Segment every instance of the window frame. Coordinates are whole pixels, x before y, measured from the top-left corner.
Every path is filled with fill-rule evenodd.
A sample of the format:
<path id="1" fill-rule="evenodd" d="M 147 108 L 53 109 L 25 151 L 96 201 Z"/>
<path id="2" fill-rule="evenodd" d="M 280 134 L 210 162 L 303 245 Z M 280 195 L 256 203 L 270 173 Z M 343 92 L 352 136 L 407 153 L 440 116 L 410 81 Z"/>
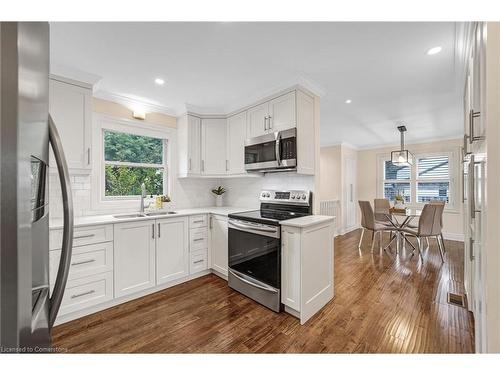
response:
<path id="1" fill-rule="evenodd" d="M 120 131 L 103 126 L 100 133 L 102 151 L 101 156 L 101 176 L 99 188 L 101 192 L 102 199 L 106 201 L 140 199 L 140 195 L 112 196 L 106 196 L 105 173 L 106 165 L 127 166 L 131 167 L 163 169 L 163 195 L 169 195 L 169 191 L 168 176 L 169 172 L 168 165 L 168 155 L 167 151 L 168 145 L 168 139 L 165 137 L 159 137 L 148 134 L 137 134 L 136 132 Z M 162 164 L 137 163 L 131 162 L 105 161 L 105 139 L 104 135 L 105 131 L 122 133 L 161 139 L 163 144 L 162 160 Z"/>
<path id="2" fill-rule="evenodd" d="M 457 184 L 459 173 L 459 168 L 458 159 L 459 151 L 454 149 L 452 150 L 448 149 L 443 151 L 422 151 L 414 153 L 414 157 L 415 163 L 411 166 L 410 179 L 406 180 L 385 180 L 385 161 L 390 161 L 390 153 L 378 154 L 377 180 L 377 196 L 384 199 L 384 183 L 399 183 L 410 182 L 410 203 L 405 204 L 411 208 L 421 208 L 426 204 L 417 202 L 417 190 L 419 182 L 438 182 L 449 181 L 449 201 L 445 206 L 445 212 L 459 212 L 459 208 L 457 199 L 460 195 L 460 184 Z M 418 160 L 427 157 L 433 157 L 435 156 L 447 156 L 449 164 L 449 174 L 448 179 L 436 179 L 418 178 Z"/>
<path id="3" fill-rule="evenodd" d="M 383 160 L 382 163 L 382 197 L 385 197 L 385 184 L 409 184 L 410 186 L 410 200 L 409 202 L 405 202 L 405 204 L 411 204 L 414 202 L 413 197 L 412 177 L 412 167 L 410 167 L 410 178 L 406 179 L 385 179 L 385 164 L 387 161 L 391 161 L 391 157 L 389 156 L 388 158 Z"/>
<path id="4" fill-rule="evenodd" d="M 167 194 L 172 198 L 174 194 L 173 189 L 173 174 L 175 169 L 176 129 L 161 125 L 154 124 L 143 121 L 118 118 L 100 113 L 93 113 L 92 143 L 93 147 L 91 189 L 91 209 L 95 212 L 106 212 L 111 209 L 117 211 L 121 211 L 138 210 L 140 199 L 140 195 L 121 196 L 105 196 L 104 135 L 105 130 L 163 139 L 164 141 L 163 154 L 163 166 L 164 170 L 163 179 L 163 194 Z M 133 166 L 140 166 L 138 163 Z"/>

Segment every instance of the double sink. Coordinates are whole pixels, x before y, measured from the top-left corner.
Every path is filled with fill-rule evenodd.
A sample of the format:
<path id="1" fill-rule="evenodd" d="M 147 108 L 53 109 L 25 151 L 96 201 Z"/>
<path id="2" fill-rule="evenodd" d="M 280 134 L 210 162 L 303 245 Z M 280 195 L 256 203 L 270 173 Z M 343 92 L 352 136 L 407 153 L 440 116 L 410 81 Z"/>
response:
<path id="1" fill-rule="evenodd" d="M 136 218 L 145 217 L 160 216 L 177 214 L 177 212 L 173 211 L 160 211 L 158 212 L 138 213 L 125 214 L 121 214 L 113 215 L 114 218 L 121 219 Z"/>

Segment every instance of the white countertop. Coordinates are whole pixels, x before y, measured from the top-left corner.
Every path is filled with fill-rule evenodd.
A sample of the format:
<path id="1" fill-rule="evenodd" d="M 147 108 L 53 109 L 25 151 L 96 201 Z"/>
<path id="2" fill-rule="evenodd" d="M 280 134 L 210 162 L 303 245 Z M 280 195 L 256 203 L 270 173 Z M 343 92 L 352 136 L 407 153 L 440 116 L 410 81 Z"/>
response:
<path id="1" fill-rule="evenodd" d="M 135 221 L 150 220 L 167 218 L 211 213 L 212 214 L 227 216 L 232 213 L 242 212 L 255 210 L 258 208 L 228 207 L 202 207 L 200 208 L 194 208 L 174 210 L 175 214 L 160 215 L 144 217 L 124 218 L 117 218 L 113 215 L 122 215 L 127 213 L 121 213 L 101 215 L 96 215 L 75 217 L 74 222 L 74 227 L 110 224 Z M 50 220 L 50 229 L 55 229 L 62 228 L 63 225 L 62 218 Z"/>
<path id="2" fill-rule="evenodd" d="M 325 222 L 330 221 L 334 222 L 335 218 L 334 216 L 314 215 L 308 215 L 310 216 L 305 216 L 288 220 L 280 221 L 280 224 L 284 226 L 290 226 L 303 228 L 311 226 Z"/>

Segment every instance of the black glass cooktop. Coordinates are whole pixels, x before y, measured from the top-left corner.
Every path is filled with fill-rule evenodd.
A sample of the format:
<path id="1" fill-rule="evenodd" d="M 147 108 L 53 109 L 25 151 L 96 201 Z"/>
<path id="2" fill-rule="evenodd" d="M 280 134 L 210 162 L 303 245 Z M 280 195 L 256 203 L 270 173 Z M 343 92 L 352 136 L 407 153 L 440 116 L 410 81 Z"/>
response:
<path id="1" fill-rule="evenodd" d="M 232 218 L 254 222 L 264 223 L 271 224 L 276 224 L 280 221 L 291 219 L 308 215 L 310 215 L 310 208 L 293 206 L 281 205 L 279 209 L 271 208 L 266 208 L 264 204 L 263 207 L 259 210 L 229 214 L 229 217 Z"/>

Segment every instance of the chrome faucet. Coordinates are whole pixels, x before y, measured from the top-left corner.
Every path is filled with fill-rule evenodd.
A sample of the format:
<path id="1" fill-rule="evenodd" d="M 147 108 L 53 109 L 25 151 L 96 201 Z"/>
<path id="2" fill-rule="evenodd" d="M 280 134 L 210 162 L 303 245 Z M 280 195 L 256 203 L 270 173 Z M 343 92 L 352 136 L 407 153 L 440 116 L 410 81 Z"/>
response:
<path id="1" fill-rule="evenodd" d="M 144 214 L 145 207 L 144 200 L 146 197 L 146 190 L 145 183 L 142 183 L 141 186 L 141 194 L 140 209 L 140 213 L 143 214 Z"/>

